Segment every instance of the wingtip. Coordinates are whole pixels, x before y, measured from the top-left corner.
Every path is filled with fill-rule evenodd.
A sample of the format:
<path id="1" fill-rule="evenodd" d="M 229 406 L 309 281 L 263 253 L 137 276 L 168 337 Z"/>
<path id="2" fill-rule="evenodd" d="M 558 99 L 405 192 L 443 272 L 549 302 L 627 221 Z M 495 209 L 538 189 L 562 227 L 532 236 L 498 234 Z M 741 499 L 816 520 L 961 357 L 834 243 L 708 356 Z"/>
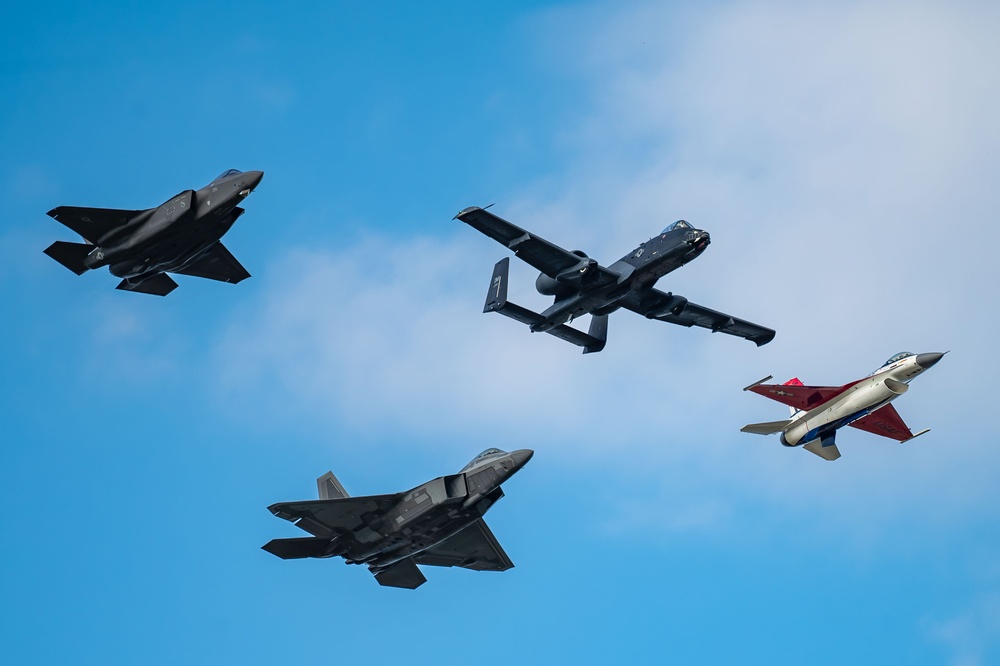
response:
<path id="1" fill-rule="evenodd" d="M 464 209 L 463 209 L 456 214 L 453 219 L 457 219 L 461 220 L 462 216 L 478 210 L 484 210 L 480 207 L 476 206 L 470 206 Z"/>
<path id="2" fill-rule="evenodd" d="M 767 344 L 773 340 L 776 334 L 775 330 L 769 333 L 762 336 L 759 336 L 753 340 L 758 348 Z"/>

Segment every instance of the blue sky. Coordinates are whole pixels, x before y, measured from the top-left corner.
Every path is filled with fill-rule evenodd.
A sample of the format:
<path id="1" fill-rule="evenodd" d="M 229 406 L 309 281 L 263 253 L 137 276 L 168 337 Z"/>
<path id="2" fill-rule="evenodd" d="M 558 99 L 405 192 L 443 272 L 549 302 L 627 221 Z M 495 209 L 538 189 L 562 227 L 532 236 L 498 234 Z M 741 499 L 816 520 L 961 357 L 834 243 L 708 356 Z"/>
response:
<path id="1" fill-rule="evenodd" d="M 998 9 L 987 3 L 822 2 L 401 4 L 374 10 L 362 3 L 205 3 L 53 4 L 13 8 L 0 28 L 0 196 L 7 206 L 0 228 L 4 426 L 0 472 L 0 661 L 7 663 L 296 663 L 313 660 L 438 663 L 843 663 L 986 664 L 1000 660 L 1000 495 L 990 387 L 997 327 L 998 108 Z M 490 204 L 503 217 L 608 264 L 679 217 L 711 231 L 713 244 L 700 259 L 660 282 L 663 288 L 778 330 L 767 347 L 619 315 L 611 319 L 607 350 L 595 356 L 481 311 L 492 264 L 506 251 L 451 217 L 465 206 Z M 352 494 L 392 493 L 454 470 L 488 446 L 537 450 L 487 519 L 517 567 L 501 575 L 427 568 L 428 583 L 415 592 L 380 588 L 365 570 L 335 560 L 283 562 L 258 547 L 297 530 L 266 512 L 272 502 L 314 497 L 314 478 L 332 468 Z M 254 276 L 237 287 L 188 278 L 165 300 L 114 291 L 115 279 L 102 272 L 76 277 L 41 253 L 53 240 L 74 238 L 44 213 L 57 204 L 145 209 L 230 168 L 259 169 L 267 174 L 225 242 Z M 952 352 L 896 404 L 909 426 L 933 431 L 905 446 L 858 431 L 842 432 L 835 464 L 738 431 L 744 423 L 781 418 L 783 407 L 738 390 L 763 375 L 836 385 L 867 373 L 899 350 Z M 527 307 L 544 307 L 529 267 L 513 263 L 510 297 Z"/>

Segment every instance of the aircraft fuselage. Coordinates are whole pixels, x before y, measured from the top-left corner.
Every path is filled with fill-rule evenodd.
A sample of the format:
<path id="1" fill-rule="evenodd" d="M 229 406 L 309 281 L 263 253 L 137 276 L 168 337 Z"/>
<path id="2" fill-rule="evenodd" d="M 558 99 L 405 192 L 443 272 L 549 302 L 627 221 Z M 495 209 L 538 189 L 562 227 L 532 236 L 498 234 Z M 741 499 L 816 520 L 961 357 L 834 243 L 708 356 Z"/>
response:
<path id="1" fill-rule="evenodd" d="M 163 272 L 175 272 L 194 262 L 225 235 L 243 210 L 236 207 L 259 183 L 263 175 L 258 171 L 236 173 L 220 179 L 197 191 L 189 190 L 182 192 L 161 205 L 138 216 L 125 225 L 112 230 L 95 242 L 95 247 L 84 260 L 85 267 L 92 270 L 107 265 L 114 276 L 139 281 L 145 277 Z"/>
<path id="2" fill-rule="evenodd" d="M 710 235 L 703 230 L 688 228 L 663 233 L 645 242 L 607 268 L 619 275 L 618 282 L 588 289 L 586 274 L 582 275 L 579 288 L 557 298 L 554 304 L 541 313 L 546 320 L 530 327 L 535 332 L 548 330 L 586 314 L 606 315 L 628 304 L 639 305 L 658 279 L 698 257 L 710 243 Z M 681 303 L 670 303 L 668 307 L 675 307 Z"/>
<path id="3" fill-rule="evenodd" d="M 533 454 L 531 450 L 524 449 L 511 452 L 504 452 L 477 462 L 457 474 L 434 479 L 407 492 L 389 512 L 366 520 L 367 527 L 359 532 L 331 540 L 328 556 L 343 556 L 348 563 L 369 565 L 375 569 L 383 569 L 430 548 L 464 529 L 483 516 L 493 504 L 503 496 L 501 485 L 526 464 Z"/>
<path id="4" fill-rule="evenodd" d="M 932 353 L 912 355 L 880 368 L 864 379 L 860 380 L 839 395 L 809 411 L 798 411 L 792 418 L 796 421 L 781 434 L 781 443 L 787 446 L 797 446 L 819 439 L 824 439 L 836 430 L 880 409 L 908 390 L 908 382 L 929 368 L 941 358 L 942 354 Z"/>

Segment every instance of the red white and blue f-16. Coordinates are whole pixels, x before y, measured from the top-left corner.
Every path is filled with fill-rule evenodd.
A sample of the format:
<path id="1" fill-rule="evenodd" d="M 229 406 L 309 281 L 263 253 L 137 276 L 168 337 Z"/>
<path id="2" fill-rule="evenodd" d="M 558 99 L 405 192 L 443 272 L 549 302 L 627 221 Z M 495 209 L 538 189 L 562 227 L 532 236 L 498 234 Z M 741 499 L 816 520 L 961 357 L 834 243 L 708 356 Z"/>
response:
<path id="1" fill-rule="evenodd" d="M 890 402 L 907 391 L 909 381 L 938 362 L 945 353 L 920 353 L 901 352 L 893 356 L 877 370 L 865 378 L 837 387 L 803 385 L 797 377 L 782 384 L 764 384 L 771 376 L 743 388 L 790 406 L 791 416 L 786 420 L 745 425 L 740 431 L 764 435 L 780 433 L 781 444 L 791 447 L 802 445 L 807 450 L 827 460 L 835 460 L 841 456 L 835 442 L 836 430 L 847 425 L 902 442 L 912 439 L 929 431 L 925 429 L 915 434 L 911 432 Z"/>

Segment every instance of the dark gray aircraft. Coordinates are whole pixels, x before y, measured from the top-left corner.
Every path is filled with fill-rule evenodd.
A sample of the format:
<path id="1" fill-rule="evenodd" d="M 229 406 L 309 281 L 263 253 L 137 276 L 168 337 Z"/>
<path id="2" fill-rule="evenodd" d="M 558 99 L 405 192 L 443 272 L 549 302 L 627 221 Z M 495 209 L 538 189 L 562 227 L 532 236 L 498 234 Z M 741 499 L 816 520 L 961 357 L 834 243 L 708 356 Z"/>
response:
<path id="1" fill-rule="evenodd" d="M 283 559 L 342 557 L 350 564 L 366 564 L 380 585 L 414 589 L 427 582 L 417 564 L 449 567 L 454 566 L 483 571 L 504 571 L 514 566 L 484 521 L 483 514 L 504 495 L 500 485 L 530 461 L 534 451 L 523 449 L 508 453 L 492 447 L 479 454 L 457 474 L 438 478 L 402 493 L 351 498 L 331 471 L 317 478 L 320 500 L 277 503 L 268 508 L 274 515 L 290 521 L 315 536 L 272 540 L 261 548 Z"/>
<path id="2" fill-rule="evenodd" d="M 697 326 L 747 339 L 761 346 L 771 341 L 775 335 L 774 330 L 692 303 L 682 296 L 656 290 L 654 286 L 658 279 L 698 257 L 710 243 L 710 237 L 706 231 L 696 229 L 683 220 L 677 221 L 606 269 L 581 251 L 567 251 L 479 207 L 468 207 L 455 217 L 509 248 L 520 258 L 542 272 L 536 280 L 536 288 L 541 294 L 554 297 L 554 304 L 539 314 L 507 301 L 509 258 L 505 258 L 496 264 L 483 312 L 498 312 L 528 325 L 532 332 L 545 332 L 583 348 L 583 353 L 599 352 L 605 347 L 607 333 L 607 316 L 622 307 L 649 318 L 689 327 Z M 566 325 L 574 319 L 585 314 L 593 314 L 588 334 Z"/>
<path id="3" fill-rule="evenodd" d="M 167 272 L 211 279 L 235 284 L 251 276 L 219 240 L 245 211 L 237 205 L 251 193 L 263 177 L 263 172 L 229 169 L 201 190 L 185 190 L 157 208 L 142 210 L 126 210 L 61 206 L 51 210 L 48 214 L 83 237 L 85 243 L 57 241 L 43 251 L 78 275 L 92 269 L 108 266 L 112 274 L 123 279 L 118 285 L 118 289 L 165 296 L 178 286 Z"/>

